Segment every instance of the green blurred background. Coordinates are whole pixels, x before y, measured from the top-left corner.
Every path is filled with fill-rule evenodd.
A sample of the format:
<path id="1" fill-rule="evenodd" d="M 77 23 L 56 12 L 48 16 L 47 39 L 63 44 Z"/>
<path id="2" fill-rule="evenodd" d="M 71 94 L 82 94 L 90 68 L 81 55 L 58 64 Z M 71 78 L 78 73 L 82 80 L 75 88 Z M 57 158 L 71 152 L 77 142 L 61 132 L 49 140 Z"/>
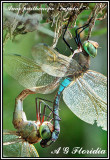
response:
<path id="1" fill-rule="evenodd" d="M 83 147 L 83 149 L 88 150 L 100 148 L 103 150 L 107 150 L 107 132 L 103 130 L 95 124 L 93 125 L 87 124 L 89 123 L 84 122 L 74 115 L 65 104 L 62 98 L 61 97 L 60 104 L 60 109 L 61 109 L 59 114 L 61 118 L 61 120 L 60 125 L 61 129 L 59 137 L 56 142 L 49 147 L 47 148 L 41 148 L 40 143 L 36 144 L 35 145 L 36 148 L 41 158 L 42 157 L 105 157 L 108 155 L 106 154 L 103 155 L 99 154 L 95 155 L 91 154 L 71 154 L 72 149 L 75 147 Z M 33 45 L 40 43 L 45 43 L 51 46 L 53 41 L 53 37 L 51 37 L 48 35 L 40 31 L 36 31 L 24 35 L 20 35 L 16 37 L 16 41 L 12 42 L 11 40 L 8 40 L 4 48 L 4 53 L 8 54 L 9 53 L 14 53 L 24 55 L 24 56 L 32 58 L 31 53 L 31 49 Z M 15 80 L 11 77 L 3 70 L 3 129 L 15 130 L 12 123 L 13 114 L 15 102 L 15 99 L 18 95 L 24 88 Z M 96 71 L 97 71 L 105 75 L 107 75 L 107 35 L 106 30 L 107 26 L 107 22 L 108 21 L 104 20 L 98 24 L 94 29 L 90 39 L 95 41 L 99 43 L 100 48 L 98 49 L 98 53 L 97 57 L 93 59 L 91 57 L 91 65 L 90 69 Z M 24 110 L 26 113 L 28 120 L 36 120 L 35 107 L 35 98 L 37 97 L 44 98 L 49 100 L 53 100 L 56 93 L 56 90 L 54 93 L 46 95 L 41 94 L 33 95 L 29 95 L 24 102 Z M 57 47 L 59 49 L 60 53 L 64 54 L 68 56 L 71 54 L 69 50 L 63 41 L 61 36 L 58 42 Z M 51 150 L 52 151 L 61 147 L 60 153 L 58 155 L 56 154 L 51 154 Z M 63 151 L 64 146 L 65 147 L 69 147 L 69 153 L 64 155 Z M 68 41 L 75 49 L 76 47 L 74 40 L 73 39 Z M 104 33 L 101 29 L 105 29 Z M 86 36 L 84 34 L 82 38 Z"/>

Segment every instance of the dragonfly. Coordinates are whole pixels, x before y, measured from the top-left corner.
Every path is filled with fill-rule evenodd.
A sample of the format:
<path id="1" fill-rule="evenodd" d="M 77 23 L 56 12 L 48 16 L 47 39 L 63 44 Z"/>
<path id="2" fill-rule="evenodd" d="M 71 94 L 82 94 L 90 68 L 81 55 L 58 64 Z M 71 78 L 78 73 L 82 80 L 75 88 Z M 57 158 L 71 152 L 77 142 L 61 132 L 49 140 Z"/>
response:
<path id="1" fill-rule="evenodd" d="M 40 93 L 45 94 L 51 93 L 59 86 L 58 92 L 56 94 L 54 98 L 53 106 L 54 120 L 53 127 L 54 125 L 54 130 L 52 133 L 51 139 L 42 141 L 41 146 L 44 147 L 48 146 L 57 140 L 60 132 L 60 126 L 58 117 L 59 115 L 59 103 L 61 95 L 63 94 L 63 99 L 66 104 L 73 113 L 82 120 L 92 125 L 96 120 L 97 126 L 101 126 L 103 130 L 107 130 L 107 77 L 95 71 L 89 70 L 90 64 L 90 57 L 94 58 L 97 54 L 98 43 L 90 40 L 87 40 L 82 43 L 80 39 L 80 33 L 89 26 L 92 17 L 87 24 L 83 26 L 75 30 L 76 35 L 74 39 L 78 47 L 75 51 L 67 42 L 64 37 L 69 24 L 71 20 L 69 20 L 63 35 L 63 39 L 66 44 L 69 48 L 73 54 L 68 57 L 61 54 L 51 47 L 45 44 L 39 44 L 33 47 L 32 51 L 32 55 L 34 60 L 27 58 L 17 54 L 8 54 L 4 56 L 4 61 L 8 67 L 6 67 L 7 72 L 14 78 L 22 85 L 28 89 L 23 90 L 17 98 L 18 100 L 21 99 L 21 100 L 27 97 L 27 95 L 32 94 Z M 80 29 L 82 30 L 79 32 L 77 31 Z"/>
<path id="2" fill-rule="evenodd" d="M 39 102 L 37 97 L 36 99 L 36 113 L 37 121 L 29 121 L 27 120 L 25 112 L 23 110 L 23 106 L 19 100 L 19 102 L 15 109 L 15 111 L 13 117 L 13 122 L 14 126 L 17 130 L 18 131 L 4 130 L 3 133 L 3 156 L 6 157 L 39 157 L 39 155 L 36 149 L 33 144 L 43 140 L 48 139 L 50 138 L 53 131 L 53 126 L 52 122 L 53 120 L 52 116 L 51 116 L 53 112 L 51 108 L 42 100 L 40 98 Z M 41 109 L 43 105 L 43 113 L 41 113 Z M 49 114 L 47 116 L 46 112 L 48 108 L 48 110 Z"/>

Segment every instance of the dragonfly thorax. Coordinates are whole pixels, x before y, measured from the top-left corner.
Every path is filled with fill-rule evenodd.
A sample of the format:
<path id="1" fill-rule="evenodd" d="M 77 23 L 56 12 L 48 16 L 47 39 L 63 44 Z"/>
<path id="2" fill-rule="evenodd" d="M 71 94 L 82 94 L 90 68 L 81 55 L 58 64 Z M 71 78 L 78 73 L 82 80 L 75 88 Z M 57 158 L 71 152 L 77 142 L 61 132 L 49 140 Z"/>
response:
<path id="1" fill-rule="evenodd" d="M 78 74 L 82 74 L 80 73 L 84 72 L 88 70 L 90 66 L 90 56 L 84 52 L 81 52 L 74 54 L 73 59 L 77 61 L 81 68 L 80 72 L 79 70 L 78 73 L 77 73 L 74 75 Z"/>
<path id="2" fill-rule="evenodd" d="M 18 131 L 20 135 L 24 140 L 25 138 L 25 141 L 27 141 L 32 144 L 32 143 L 36 143 L 40 141 L 41 139 L 41 137 L 39 131 L 39 123 L 37 123 L 34 121 L 27 121 L 23 123 L 21 129 L 20 127 Z"/>

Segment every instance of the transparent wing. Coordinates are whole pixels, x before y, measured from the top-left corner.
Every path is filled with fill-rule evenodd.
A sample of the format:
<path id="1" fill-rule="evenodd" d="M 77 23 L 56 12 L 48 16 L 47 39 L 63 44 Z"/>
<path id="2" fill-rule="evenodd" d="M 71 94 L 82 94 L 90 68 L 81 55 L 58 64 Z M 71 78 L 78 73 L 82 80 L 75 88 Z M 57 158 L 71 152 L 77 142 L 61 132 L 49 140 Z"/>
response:
<path id="1" fill-rule="evenodd" d="M 20 149 L 21 151 L 22 139 L 20 139 L 18 135 L 15 133 L 17 132 L 5 130 L 3 132 L 3 157 L 20 157 L 21 153 L 21 152 Z"/>
<path id="2" fill-rule="evenodd" d="M 39 157 L 39 155 L 37 151 L 33 145 L 28 143 L 29 142 L 23 142 L 22 147 L 21 153 L 21 157 Z"/>
<path id="3" fill-rule="evenodd" d="M 41 65 L 42 70 L 46 72 L 47 74 L 57 77 L 62 77 L 70 75 L 72 75 L 78 71 L 82 70 L 81 69 L 81 66 L 73 59 L 69 57 L 63 55 L 59 53 L 50 47 L 44 44 L 40 44 L 33 47 L 32 54 L 32 55 L 36 62 L 37 63 L 38 63 L 40 67 Z"/>
<path id="4" fill-rule="evenodd" d="M 51 83 L 55 80 L 56 77 L 51 76 L 46 73 L 43 71 L 42 70 L 40 66 L 38 65 L 32 60 L 28 58 L 24 57 L 20 55 L 14 54 L 6 54 L 8 55 L 4 55 L 4 65 L 5 69 L 8 73 L 10 75 L 15 79 L 22 85 L 26 88 L 30 88 L 38 86 L 45 86 Z"/>
<path id="5" fill-rule="evenodd" d="M 87 71 L 83 76 L 83 77 L 78 78 L 75 82 L 66 88 L 65 89 L 63 92 L 63 98 L 66 104 L 74 114 L 84 121 L 93 125 L 96 119 L 97 125 L 102 127 L 102 129 L 107 130 L 107 78 L 103 75 L 97 72 L 93 71 Z"/>
<path id="6" fill-rule="evenodd" d="M 28 143 L 29 142 L 26 142 L 17 135 L 16 131 L 14 131 L 4 130 L 3 133 L 3 157 L 39 157 L 38 153 L 37 152 L 37 151 L 33 145 Z"/>

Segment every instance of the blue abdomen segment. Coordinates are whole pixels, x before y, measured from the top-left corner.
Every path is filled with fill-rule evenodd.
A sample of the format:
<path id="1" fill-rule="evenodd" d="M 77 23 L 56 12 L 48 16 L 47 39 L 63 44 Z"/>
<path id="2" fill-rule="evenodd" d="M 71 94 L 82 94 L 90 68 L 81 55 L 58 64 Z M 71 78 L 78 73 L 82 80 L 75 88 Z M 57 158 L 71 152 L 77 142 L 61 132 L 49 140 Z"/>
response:
<path id="1" fill-rule="evenodd" d="M 58 92 L 62 93 L 63 90 L 71 83 L 71 79 L 70 78 L 66 78 L 60 85 L 59 90 Z"/>
<path id="2" fill-rule="evenodd" d="M 53 142 L 56 141 L 59 135 L 60 131 L 59 116 L 59 103 L 61 94 L 66 87 L 71 83 L 71 79 L 70 78 L 66 78 L 60 85 L 59 89 L 55 97 L 54 102 L 53 109 L 54 117 L 53 115 L 54 121 L 54 130 L 52 134 L 52 140 Z"/>

